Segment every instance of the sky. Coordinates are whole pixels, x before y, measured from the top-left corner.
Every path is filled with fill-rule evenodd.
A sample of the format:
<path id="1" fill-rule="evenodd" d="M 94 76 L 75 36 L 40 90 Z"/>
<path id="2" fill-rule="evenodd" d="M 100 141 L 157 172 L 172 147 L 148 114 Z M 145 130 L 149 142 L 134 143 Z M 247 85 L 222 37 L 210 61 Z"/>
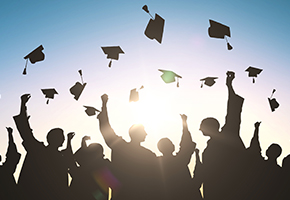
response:
<path id="1" fill-rule="evenodd" d="M 27 106 L 30 121 L 35 137 L 46 144 L 46 134 L 51 128 L 60 127 L 67 133 L 76 132 L 72 145 L 74 152 L 80 147 L 82 137 L 86 135 L 91 136 L 91 141 L 104 145 L 106 158 L 110 158 L 110 150 L 105 144 L 100 132 L 96 116 L 86 116 L 84 105 L 101 108 L 101 95 L 105 93 L 109 95 L 108 112 L 111 125 L 117 134 L 129 141 L 128 130 L 133 123 L 143 123 L 148 134 L 143 146 L 150 149 L 158 155 L 157 142 L 164 137 L 171 139 L 178 150 L 182 131 L 181 114 L 188 115 L 188 125 L 193 138 L 202 153 L 208 139 L 199 130 L 200 121 L 207 117 L 215 117 L 223 125 L 225 120 L 227 97 L 227 89 L 225 83 L 226 73 L 229 69 L 237 74 L 233 83 L 236 93 L 245 98 L 242 114 L 241 130 L 240 135 L 248 148 L 254 129 L 254 123 L 261 120 L 260 139 L 263 157 L 268 146 L 273 143 L 281 145 L 283 151 L 278 161 L 280 165 L 284 157 L 290 153 L 289 94 L 290 76 L 290 43 L 288 36 L 290 29 L 288 25 L 290 1 L 250 0 L 239 1 L 189 0 L 170 1 L 166 0 L 150 1 L 119 1 L 115 0 L 105 1 L 98 0 L 82 1 L 32 1 L 0 0 L 0 111 L 0 153 L 4 159 L 8 144 L 6 127 L 11 126 L 14 130 L 14 136 L 17 147 L 22 156 L 15 175 L 17 180 L 26 151 L 21 144 L 22 140 L 16 128 L 12 116 L 19 114 L 20 96 L 26 93 L 32 94 Z M 163 39 L 161 44 L 146 37 L 143 33 L 151 17 L 141 9 L 146 3 L 152 16 L 156 13 L 165 19 Z M 209 19 L 217 21 L 230 27 L 231 33 L 229 40 L 234 50 L 227 51 L 225 40 L 210 38 L 208 34 Z M 34 64 L 28 63 L 27 75 L 21 75 L 25 65 L 24 57 L 40 45 L 44 46 L 45 60 Z M 102 50 L 101 46 L 120 46 L 125 53 L 120 55 L 119 60 L 114 60 L 111 68 L 107 67 L 109 62 Z M 81 81 L 78 70 L 82 69 L 83 79 L 87 84 L 78 102 L 74 99 L 69 90 L 77 81 Z M 162 81 L 160 69 L 171 70 L 182 76 L 176 88 L 176 82 L 167 84 Z M 254 83 L 244 70 L 250 66 L 264 69 Z M 58 93 L 48 104 L 40 89 L 55 88 Z M 136 102 L 129 102 L 130 90 L 144 85 L 144 89 L 140 90 L 140 100 Z M 274 96 L 281 105 L 272 113 L 268 101 L 273 89 L 277 89 Z M 200 79 L 209 76 L 219 77 L 213 87 L 201 86 Z M 193 170 L 195 160 L 193 155 L 189 169 Z"/>

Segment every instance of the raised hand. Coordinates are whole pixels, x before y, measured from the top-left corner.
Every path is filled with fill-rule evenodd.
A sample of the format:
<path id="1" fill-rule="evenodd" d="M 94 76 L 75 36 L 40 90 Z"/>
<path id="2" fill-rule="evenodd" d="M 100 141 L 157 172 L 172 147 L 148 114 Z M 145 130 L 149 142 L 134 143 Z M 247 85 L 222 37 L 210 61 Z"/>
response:
<path id="1" fill-rule="evenodd" d="M 84 141 L 90 140 L 92 138 L 89 136 L 85 136 L 81 139 Z"/>
<path id="2" fill-rule="evenodd" d="M 180 114 L 181 117 L 183 121 L 186 121 L 187 120 L 187 116 L 184 114 Z"/>
<path id="3" fill-rule="evenodd" d="M 30 98 L 32 96 L 29 94 L 24 94 L 21 96 L 21 100 L 22 104 L 26 104 Z"/>
<path id="4" fill-rule="evenodd" d="M 72 140 L 75 135 L 75 133 L 73 132 L 71 132 L 67 134 L 68 140 Z"/>
<path id="5" fill-rule="evenodd" d="M 107 94 L 103 94 L 101 97 L 103 104 L 106 104 L 108 100 L 108 95 Z"/>
<path id="6" fill-rule="evenodd" d="M 259 127 L 261 123 L 262 122 L 256 122 L 254 125 L 256 129 L 259 128 Z"/>
<path id="7" fill-rule="evenodd" d="M 227 85 L 231 84 L 233 80 L 235 77 L 235 72 L 231 71 L 227 71 L 226 75 L 227 75 L 226 83 Z"/>

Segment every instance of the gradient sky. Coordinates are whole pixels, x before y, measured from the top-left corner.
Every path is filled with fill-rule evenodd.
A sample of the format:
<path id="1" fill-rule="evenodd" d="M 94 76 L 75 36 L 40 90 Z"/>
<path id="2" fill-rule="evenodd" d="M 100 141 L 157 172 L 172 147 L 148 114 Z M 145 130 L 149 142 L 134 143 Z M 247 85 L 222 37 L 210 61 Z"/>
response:
<path id="1" fill-rule="evenodd" d="M 260 139 L 263 155 L 270 143 L 279 143 L 283 149 L 279 162 L 290 153 L 289 93 L 290 57 L 289 24 L 290 15 L 289 10 L 290 2 L 278 0 L 274 1 L 264 0 L 248 1 L 183 0 L 175 1 L 162 0 L 154 1 L 119 1 L 115 0 L 105 1 L 98 0 L 84 1 L 35 1 L 16 1 L 0 0 L 0 57 L 1 61 L 0 86 L 0 154 L 4 157 L 7 147 L 7 135 L 5 127 L 10 126 L 14 129 L 14 137 L 23 160 L 25 151 L 21 144 L 21 139 L 11 117 L 19 113 L 20 96 L 26 92 L 32 96 L 28 104 L 28 112 L 31 117 L 30 121 L 36 138 L 41 141 L 46 141 L 46 134 L 51 128 L 60 127 L 67 133 L 73 131 L 77 134 L 73 141 L 73 150 L 80 148 L 81 138 L 85 135 L 91 136 L 91 142 L 101 143 L 105 148 L 106 157 L 110 158 L 110 150 L 105 144 L 99 131 L 98 122 L 95 117 L 88 117 L 84 111 L 83 105 L 93 106 L 100 109 L 101 105 L 100 96 L 105 93 L 109 94 L 108 111 L 111 124 L 116 133 L 129 141 L 128 130 L 133 123 L 143 123 L 148 134 L 146 141 L 142 144 L 159 155 L 156 142 L 163 137 L 169 137 L 178 149 L 182 128 L 180 114 L 186 113 L 190 130 L 198 148 L 203 151 L 209 138 L 203 136 L 199 129 L 200 121 L 207 117 L 216 117 L 223 126 L 226 113 L 227 91 L 225 84 L 226 70 L 236 71 L 234 83 L 235 91 L 245 98 L 242 115 L 241 136 L 246 146 L 250 143 L 256 121 L 262 121 L 260 132 Z M 141 9 L 144 4 L 148 5 L 151 15 L 157 13 L 165 19 L 165 26 L 162 44 L 145 36 L 144 32 L 150 16 Z M 208 34 L 209 18 L 230 26 L 232 36 L 229 40 L 234 49 L 228 52 L 225 40 L 209 38 Z M 25 64 L 23 57 L 42 43 L 46 60 L 33 64 L 28 63 L 27 76 L 21 75 Z M 118 61 L 113 61 L 112 67 L 108 68 L 108 61 L 100 46 L 120 46 L 126 54 L 121 54 Z M 87 85 L 78 102 L 74 99 L 68 89 L 81 79 L 78 73 L 79 68 L 83 70 L 83 78 Z M 166 84 L 161 80 L 159 69 L 166 69 L 174 71 L 182 76 L 179 89 L 175 83 Z M 40 89 L 55 88 L 59 93 L 48 105 Z M 245 71 L 250 66 L 264 69 L 254 84 Z M 278 91 L 273 95 L 281 105 L 275 112 L 271 112 L 267 99 L 274 88 Z M 129 103 L 130 90 L 144 85 L 144 89 L 140 91 L 140 102 Z M 213 87 L 201 86 L 200 79 L 208 76 L 218 76 L 217 82 Z M 189 167 L 193 168 L 194 156 Z M 21 165 L 19 165 L 16 174 L 17 178 Z"/>

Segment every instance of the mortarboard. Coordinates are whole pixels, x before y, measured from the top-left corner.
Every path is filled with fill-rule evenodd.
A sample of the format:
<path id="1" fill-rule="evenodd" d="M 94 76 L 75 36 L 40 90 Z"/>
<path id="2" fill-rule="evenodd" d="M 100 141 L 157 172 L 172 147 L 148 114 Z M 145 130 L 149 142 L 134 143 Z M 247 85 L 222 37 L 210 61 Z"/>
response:
<path id="1" fill-rule="evenodd" d="M 74 83 L 76 84 L 70 88 L 70 92 L 73 96 L 74 94 L 74 98 L 77 100 L 78 100 L 83 90 L 86 85 L 87 84 L 83 82 L 82 74 L 82 70 L 80 70 L 78 71 L 81 77 L 81 79 L 82 83 L 78 82 Z"/>
<path id="2" fill-rule="evenodd" d="M 148 13 L 151 17 L 151 18 L 148 23 L 144 33 L 148 38 L 152 40 L 155 39 L 161 44 L 163 35 L 164 27 L 165 20 L 160 16 L 157 14 L 155 14 L 155 19 L 153 18 L 148 9 L 148 6 L 146 5 L 145 4 L 142 8 L 144 11 Z"/>
<path id="3" fill-rule="evenodd" d="M 273 94 L 277 91 L 274 89 L 273 89 L 271 97 L 269 98 L 268 99 L 272 113 L 273 111 L 274 113 L 275 109 L 279 107 L 279 104 L 275 98 L 272 98 Z"/>
<path id="4" fill-rule="evenodd" d="M 26 71 L 28 60 L 29 59 L 32 64 L 36 63 L 37 62 L 44 60 L 45 56 L 43 52 L 41 51 L 44 49 L 42 45 L 41 45 L 35 49 L 30 53 L 23 58 L 27 60 L 26 61 L 25 67 L 23 73 L 23 75 L 26 75 Z"/>
<path id="5" fill-rule="evenodd" d="M 201 88 L 203 87 L 203 83 L 208 86 L 210 87 L 215 84 L 215 79 L 219 78 L 217 77 L 207 77 L 199 80 L 202 81 Z"/>
<path id="6" fill-rule="evenodd" d="M 49 103 L 49 99 L 54 99 L 54 95 L 57 94 L 58 94 L 56 90 L 53 88 L 49 89 L 41 89 L 43 93 L 45 95 L 45 99 L 46 97 L 47 99 L 46 105 L 47 104 Z"/>
<path id="7" fill-rule="evenodd" d="M 182 78 L 181 76 L 177 74 L 172 71 L 157 69 L 163 73 L 161 76 L 161 77 L 165 83 L 168 83 L 175 82 L 175 78 L 177 78 L 177 83 L 177 87 L 179 87 L 179 80 L 178 78 Z"/>
<path id="8" fill-rule="evenodd" d="M 262 72 L 262 69 L 260 69 L 253 67 L 249 66 L 245 71 L 249 72 L 248 77 L 253 77 L 253 83 L 255 83 L 255 81 L 254 77 L 258 77 L 256 76 Z"/>
<path id="9" fill-rule="evenodd" d="M 107 56 L 108 59 L 111 59 L 111 61 L 110 61 L 108 66 L 111 67 L 112 61 L 112 59 L 117 60 L 119 59 L 119 55 L 120 53 L 124 54 L 123 50 L 119 47 L 121 46 L 112 46 L 108 47 L 101 47 L 103 51 Z"/>
<path id="10" fill-rule="evenodd" d="M 227 26 L 215 21 L 211 20 L 209 20 L 210 26 L 208 29 L 208 33 L 210 37 L 215 38 L 226 39 L 227 45 L 228 50 L 232 50 L 233 48 L 229 43 L 226 36 L 231 37 L 230 30 L 231 29 Z"/>
<path id="11" fill-rule="evenodd" d="M 129 102 L 133 102 L 131 101 L 136 102 L 139 100 L 139 92 L 138 94 L 139 90 L 140 90 L 144 88 L 144 86 L 141 86 L 137 92 L 137 88 L 135 88 L 130 91 L 130 95 Z"/>
<path id="12" fill-rule="evenodd" d="M 93 107 L 89 106 L 83 106 L 86 108 L 85 112 L 86 112 L 88 116 L 92 116 L 96 114 L 96 112 L 101 112 L 99 110 Z"/>

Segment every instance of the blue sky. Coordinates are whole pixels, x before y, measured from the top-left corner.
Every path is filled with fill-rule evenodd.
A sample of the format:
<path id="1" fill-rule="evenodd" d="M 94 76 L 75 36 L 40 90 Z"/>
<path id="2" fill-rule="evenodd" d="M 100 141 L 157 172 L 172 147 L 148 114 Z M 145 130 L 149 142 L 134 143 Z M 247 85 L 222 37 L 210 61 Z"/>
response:
<path id="1" fill-rule="evenodd" d="M 92 142 L 100 142 L 105 148 L 106 156 L 109 157 L 110 151 L 106 146 L 100 134 L 97 120 L 85 114 L 83 105 L 94 106 L 99 109 L 101 105 L 100 97 L 104 92 L 109 95 L 109 114 L 112 126 L 117 134 L 128 140 L 128 129 L 133 123 L 140 122 L 144 124 L 148 135 L 144 145 L 160 155 L 155 144 L 163 137 L 170 137 L 178 149 L 182 128 L 179 114 L 184 113 L 188 115 L 188 123 L 194 139 L 201 151 L 205 148 L 208 138 L 204 137 L 198 129 L 202 119 L 206 117 L 216 117 L 223 125 L 226 112 L 227 91 L 225 84 L 225 74 L 228 69 L 237 72 L 234 84 L 237 93 L 245 98 L 242 116 L 241 135 L 247 147 L 252 136 L 255 121 L 262 121 L 260 138 L 263 154 L 269 145 L 274 142 L 282 146 L 283 152 L 279 162 L 290 153 L 289 116 L 290 111 L 289 80 L 290 46 L 288 36 L 290 29 L 288 25 L 290 3 L 286 1 L 215 1 L 211 0 L 171 1 L 102 1 L 98 0 L 86 1 L 2 1 L 0 3 L 0 55 L 1 61 L 0 98 L 0 154 L 5 155 L 7 144 L 6 126 L 13 126 L 16 143 L 23 159 L 25 154 L 21 141 L 12 119 L 19 111 L 20 96 L 25 93 L 30 93 L 32 97 L 28 105 L 28 111 L 31 116 L 31 125 L 37 138 L 44 142 L 46 134 L 51 128 L 62 127 L 66 133 L 72 131 L 77 132 L 72 145 L 75 151 L 80 145 L 81 139 L 84 135 L 92 135 Z M 141 9 L 144 4 L 148 5 L 151 14 L 157 13 L 165 19 L 165 26 L 162 44 L 148 38 L 143 34 L 150 17 Z M 230 26 L 232 38 L 228 38 L 234 49 L 228 52 L 225 40 L 215 39 L 208 37 L 209 18 Z M 45 60 L 35 64 L 28 64 L 27 75 L 23 77 L 22 73 L 25 63 L 23 57 L 41 44 L 44 46 Z M 120 56 L 118 61 L 113 61 L 112 69 L 107 67 L 109 61 L 101 50 L 101 46 L 121 46 L 125 53 Z M 87 85 L 79 101 L 75 101 L 68 89 L 80 80 L 78 69 L 83 69 L 83 77 Z M 175 83 L 169 84 L 162 82 L 158 69 L 166 69 L 175 71 L 183 77 L 178 88 Z M 254 85 L 244 70 L 250 65 L 263 69 Z M 47 105 L 40 89 L 55 87 L 59 94 Z M 140 91 L 140 102 L 128 103 L 130 90 L 144 85 L 144 89 Z M 274 88 L 278 91 L 273 95 L 281 105 L 275 112 L 271 112 L 267 100 Z M 200 79 L 207 76 L 218 76 L 217 83 L 212 87 L 200 87 Z"/>

